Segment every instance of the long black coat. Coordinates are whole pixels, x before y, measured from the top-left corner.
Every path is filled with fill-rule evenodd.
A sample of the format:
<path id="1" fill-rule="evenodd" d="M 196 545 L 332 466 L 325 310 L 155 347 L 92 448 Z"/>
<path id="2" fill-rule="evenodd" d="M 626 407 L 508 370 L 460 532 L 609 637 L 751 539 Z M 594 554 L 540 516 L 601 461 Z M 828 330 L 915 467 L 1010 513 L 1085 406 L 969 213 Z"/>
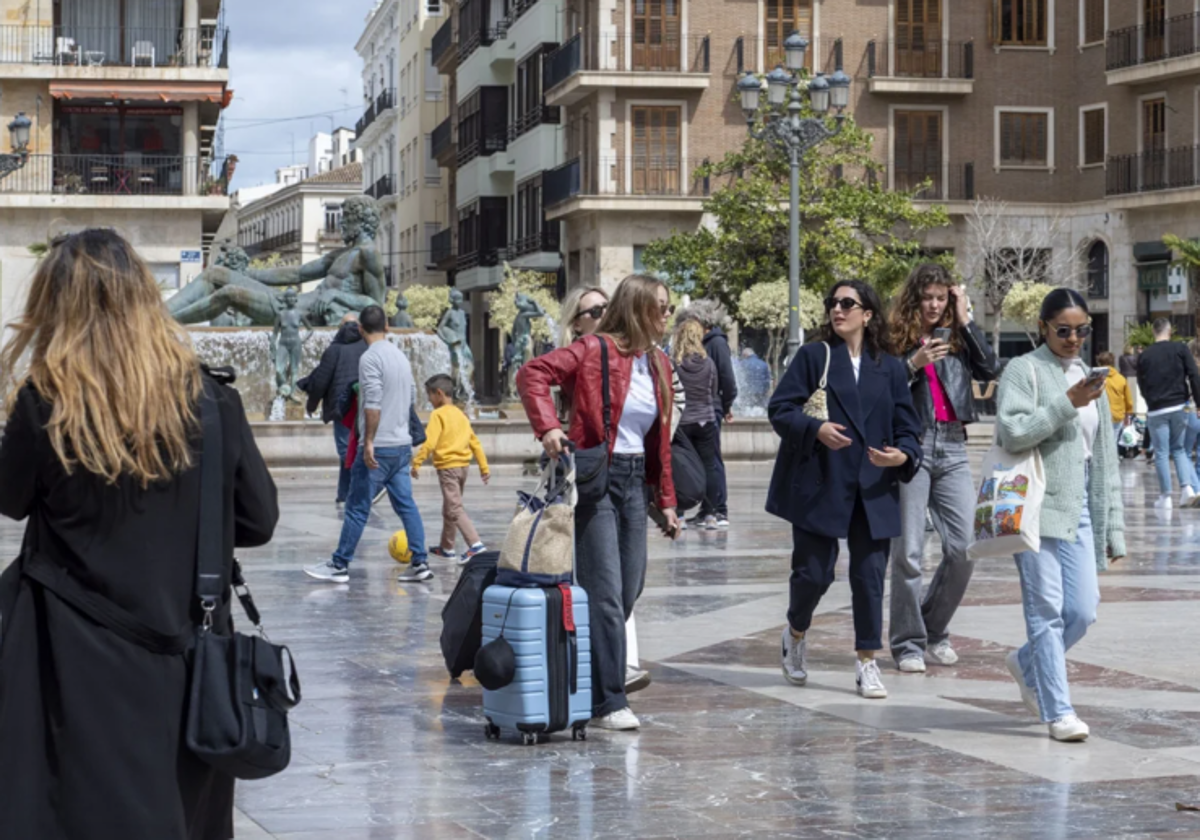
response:
<path id="1" fill-rule="evenodd" d="M 844 426 L 852 445 L 833 452 L 816 439 L 822 422 L 803 414 L 804 405 L 819 386 L 826 359 L 825 347 L 819 342 L 802 346 L 770 400 L 767 415 L 782 441 L 769 489 L 766 509 L 803 530 L 828 537 L 847 538 L 856 498 L 861 495 L 873 539 L 880 540 L 900 536 L 899 481 L 910 481 L 921 461 L 921 424 L 914 409 L 903 364 L 885 353 L 877 361 L 864 353 L 856 383 L 850 354 L 841 340 L 831 340 L 831 360 L 827 382 L 829 421 Z M 873 465 L 866 454 L 868 446 L 878 449 L 891 445 L 907 453 L 908 461 L 901 468 L 880 468 Z"/>
<path id="2" fill-rule="evenodd" d="M 297 384 L 308 396 L 306 410 L 311 414 L 321 404 L 323 422 L 327 423 L 340 419 L 341 415 L 338 405 L 340 396 L 350 384 L 358 380 L 359 372 L 359 362 L 367 347 L 357 323 L 347 323 L 340 327 L 334 338 L 324 352 L 317 368 Z"/>
<path id="3" fill-rule="evenodd" d="M 0 792 L 0 837 L 16 840 L 226 840 L 232 836 L 233 780 L 210 769 L 185 750 L 182 737 L 187 679 L 184 657 L 155 654 L 131 644 L 85 617 L 38 583 L 18 573 L 30 551 L 68 572 L 75 580 L 166 635 L 179 632 L 201 618 L 193 593 L 200 486 L 198 465 L 168 483 L 144 488 L 124 477 L 113 486 L 77 467 L 69 476 L 56 457 L 44 428 L 52 408 L 28 385 L 20 393 L 0 443 L 0 513 L 16 520 L 28 517 L 24 555 L 0 578 Z M 224 550 L 232 559 L 234 547 L 260 545 L 270 540 L 278 517 L 276 490 L 252 436 L 237 392 L 220 386 L 218 400 L 223 436 Z M 228 626 L 228 602 L 217 626 Z"/>

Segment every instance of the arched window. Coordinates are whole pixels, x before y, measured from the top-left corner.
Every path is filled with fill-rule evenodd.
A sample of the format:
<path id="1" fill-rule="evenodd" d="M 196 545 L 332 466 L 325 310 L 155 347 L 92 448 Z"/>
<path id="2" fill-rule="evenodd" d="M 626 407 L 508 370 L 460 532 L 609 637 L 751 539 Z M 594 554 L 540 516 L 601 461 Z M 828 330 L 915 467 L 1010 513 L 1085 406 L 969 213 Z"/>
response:
<path id="1" fill-rule="evenodd" d="M 1107 298 L 1109 294 L 1109 254 L 1107 246 L 1103 241 L 1097 240 L 1090 246 L 1087 255 L 1088 294 L 1089 298 Z"/>

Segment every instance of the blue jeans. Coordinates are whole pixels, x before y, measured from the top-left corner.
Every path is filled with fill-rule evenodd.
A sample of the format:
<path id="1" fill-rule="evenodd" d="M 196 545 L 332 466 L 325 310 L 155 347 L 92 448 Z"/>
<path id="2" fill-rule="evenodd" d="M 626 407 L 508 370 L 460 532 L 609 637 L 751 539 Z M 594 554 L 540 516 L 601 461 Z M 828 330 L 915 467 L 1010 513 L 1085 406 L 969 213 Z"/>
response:
<path id="1" fill-rule="evenodd" d="M 339 419 L 332 422 L 335 445 L 339 460 L 339 472 L 336 501 L 345 502 L 349 494 L 351 469 L 345 466 L 345 460 L 349 444 L 351 430 L 342 424 Z"/>
<path id="2" fill-rule="evenodd" d="M 1172 488 L 1168 458 L 1174 462 L 1177 476 L 1181 486 L 1189 486 L 1194 490 L 1199 489 L 1194 466 L 1185 451 L 1185 439 L 1188 427 L 1190 412 L 1182 409 L 1167 414 L 1148 417 L 1147 426 L 1154 452 L 1154 461 L 1160 488 L 1160 495 L 1170 495 Z"/>
<path id="3" fill-rule="evenodd" d="M 1197 456 L 1195 452 L 1198 441 L 1200 441 L 1200 419 L 1193 411 L 1187 411 L 1188 419 L 1188 424 L 1185 436 L 1184 449 L 1187 456 L 1192 462 L 1194 468 L 1200 467 L 1200 456 Z"/>
<path id="4" fill-rule="evenodd" d="M 345 569 L 351 561 L 371 511 L 373 499 L 381 488 L 386 487 L 393 509 L 402 521 L 406 532 L 414 566 L 426 563 L 425 535 L 419 511 L 413 499 L 410 471 L 412 449 L 409 445 L 375 449 L 378 467 L 372 470 L 367 468 L 361 448 L 351 470 L 350 485 L 338 547 L 332 558 L 335 565 Z"/>
<path id="5" fill-rule="evenodd" d="M 1084 637 L 1088 627 L 1095 622 L 1100 596 L 1086 478 L 1083 505 L 1074 542 L 1042 536 L 1040 551 L 1016 554 L 1015 559 L 1020 578 L 1022 598 L 1028 641 L 1018 652 L 1018 659 L 1026 684 L 1032 688 L 1038 700 L 1042 721 L 1049 722 L 1075 713 L 1070 701 L 1065 653 Z"/>

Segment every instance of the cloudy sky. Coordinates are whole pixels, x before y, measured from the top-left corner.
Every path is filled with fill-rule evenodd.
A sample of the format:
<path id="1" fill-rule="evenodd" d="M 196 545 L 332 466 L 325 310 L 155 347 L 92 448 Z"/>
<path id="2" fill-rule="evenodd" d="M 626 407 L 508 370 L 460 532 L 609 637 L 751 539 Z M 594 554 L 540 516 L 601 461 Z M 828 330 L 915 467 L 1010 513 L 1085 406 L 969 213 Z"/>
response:
<path id="1" fill-rule="evenodd" d="M 308 139 L 317 131 L 329 132 L 331 116 L 337 126 L 353 127 L 362 112 L 361 60 L 353 49 L 375 0 L 227 0 L 225 6 L 231 41 L 230 55 L 231 83 L 236 98 L 225 112 L 225 150 L 240 157 L 233 188 L 274 182 L 274 169 L 292 163 L 293 143 L 296 163 L 306 160 Z M 316 114 L 330 115 L 259 125 L 267 121 Z"/>

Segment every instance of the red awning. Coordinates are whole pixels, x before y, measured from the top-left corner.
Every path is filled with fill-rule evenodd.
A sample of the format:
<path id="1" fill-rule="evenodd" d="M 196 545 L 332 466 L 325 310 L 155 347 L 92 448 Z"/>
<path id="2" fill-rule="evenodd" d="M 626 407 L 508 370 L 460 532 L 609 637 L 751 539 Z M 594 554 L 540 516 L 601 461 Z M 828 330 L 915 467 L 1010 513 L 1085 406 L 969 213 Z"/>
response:
<path id="1" fill-rule="evenodd" d="M 225 85 L 219 82 L 162 82 L 140 81 L 75 80 L 69 81 L 50 81 L 50 95 L 57 99 L 110 99 L 146 102 L 179 102 L 196 101 L 217 103 L 226 108 L 231 98 L 232 91 L 227 91 Z"/>

